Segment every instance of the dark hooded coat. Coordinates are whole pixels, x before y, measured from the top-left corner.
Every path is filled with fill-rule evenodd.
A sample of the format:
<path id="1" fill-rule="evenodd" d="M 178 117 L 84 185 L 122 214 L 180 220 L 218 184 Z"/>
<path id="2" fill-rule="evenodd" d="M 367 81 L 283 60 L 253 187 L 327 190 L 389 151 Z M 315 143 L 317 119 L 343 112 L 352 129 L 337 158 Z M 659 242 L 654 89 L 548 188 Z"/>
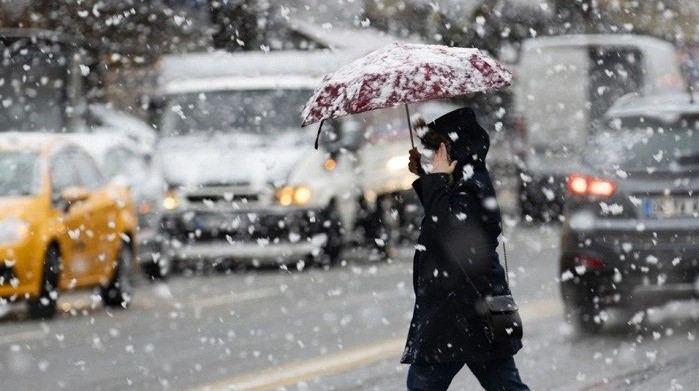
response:
<path id="1" fill-rule="evenodd" d="M 479 124 L 472 109 L 462 108 L 446 114 L 427 126 L 452 140 L 451 158 L 458 161 L 454 174 L 425 174 L 412 183 L 425 211 L 413 263 L 413 283 L 416 300 L 406 345 L 401 362 L 425 364 L 438 363 L 470 363 L 513 356 L 522 346 L 520 340 L 490 343 L 485 336 L 483 323 L 476 310 L 477 295 L 465 277 L 457 262 L 463 267 L 482 295 L 497 295 L 509 293 L 504 270 L 500 263 L 496 249 L 501 231 L 501 217 L 490 176 L 484 163 L 489 147 L 489 136 Z M 455 248 L 459 249 L 459 257 L 450 256 Z"/>

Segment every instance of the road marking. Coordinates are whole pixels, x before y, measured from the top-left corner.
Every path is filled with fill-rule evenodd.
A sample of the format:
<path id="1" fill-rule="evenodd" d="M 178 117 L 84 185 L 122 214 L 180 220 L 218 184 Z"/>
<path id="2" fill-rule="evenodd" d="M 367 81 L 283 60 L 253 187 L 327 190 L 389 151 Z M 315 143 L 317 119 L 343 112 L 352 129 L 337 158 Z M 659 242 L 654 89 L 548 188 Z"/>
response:
<path id="1" fill-rule="evenodd" d="M 0 338 L 0 344 L 9 344 L 41 339 L 47 336 L 48 334 L 41 330 L 32 330 L 14 334 L 4 335 Z"/>
<path id="2" fill-rule="evenodd" d="M 202 387 L 197 389 L 203 391 L 216 391 L 220 390 L 233 391 L 243 390 L 254 391 L 273 390 L 283 386 L 297 383 L 305 379 L 341 372 L 368 365 L 381 360 L 397 356 L 401 354 L 405 340 L 404 338 L 392 338 L 369 346 L 352 349 L 338 354 L 323 356 L 301 362 L 251 373 Z"/>
<path id="3" fill-rule="evenodd" d="M 343 372 L 369 365 L 385 359 L 400 356 L 404 348 L 405 337 L 387 339 L 376 343 L 344 351 L 299 362 L 245 374 L 193 389 L 199 391 L 268 391 L 295 384 L 301 381 Z M 522 306 L 520 313 L 525 324 L 529 322 L 534 323 L 551 317 L 560 311 L 561 305 L 558 300 L 550 299 L 545 299 Z"/>
<path id="4" fill-rule="evenodd" d="M 191 306 L 199 309 L 219 306 L 229 304 L 237 303 L 252 300 L 270 297 L 279 294 L 279 289 L 269 288 L 264 288 L 262 289 L 245 291 L 237 293 L 235 292 L 231 292 L 227 294 L 199 299 L 193 300 L 191 302 Z"/>

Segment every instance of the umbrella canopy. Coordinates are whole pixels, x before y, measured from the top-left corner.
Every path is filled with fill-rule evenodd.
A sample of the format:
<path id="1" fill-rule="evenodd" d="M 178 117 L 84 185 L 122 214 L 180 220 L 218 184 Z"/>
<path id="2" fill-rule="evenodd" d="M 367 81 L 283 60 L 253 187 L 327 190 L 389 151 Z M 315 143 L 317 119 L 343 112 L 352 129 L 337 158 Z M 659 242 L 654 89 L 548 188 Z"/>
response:
<path id="1" fill-rule="evenodd" d="M 346 115 L 408 103 L 445 98 L 490 90 L 508 86 L 512 80 L 511 72 L 491 57 L 474 48 L 457 48 L 438 45 L 410 44 L 395 43 L 370 53 L 344 66 L 337 71 L 324 77 L 303 110 L 303 126 L 328 119 Z"/>

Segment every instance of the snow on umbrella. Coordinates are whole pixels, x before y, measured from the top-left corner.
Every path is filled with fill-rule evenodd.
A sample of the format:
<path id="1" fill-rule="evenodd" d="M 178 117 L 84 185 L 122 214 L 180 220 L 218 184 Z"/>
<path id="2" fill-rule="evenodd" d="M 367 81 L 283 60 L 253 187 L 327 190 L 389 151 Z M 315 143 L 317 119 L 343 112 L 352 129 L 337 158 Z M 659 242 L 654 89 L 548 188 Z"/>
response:
<path id="1" fill-rule="evenodd" d="M 371 110 L 390 107 L 405 103 L 408 117 L 407 103 L 411 103 L 488 91 L 510 85 L 512 78 L 511 72 L 492 58 L 475 48 L 460 48 L 435 45 L 394 43 L 375 51 L 344 66 L 335 72 L 325 75 L 306 105 L 302 114 L 304 118 L 302 126 L 321 121 L 315 145 L 318 149 L 318 140 L 324 120 Z"/>

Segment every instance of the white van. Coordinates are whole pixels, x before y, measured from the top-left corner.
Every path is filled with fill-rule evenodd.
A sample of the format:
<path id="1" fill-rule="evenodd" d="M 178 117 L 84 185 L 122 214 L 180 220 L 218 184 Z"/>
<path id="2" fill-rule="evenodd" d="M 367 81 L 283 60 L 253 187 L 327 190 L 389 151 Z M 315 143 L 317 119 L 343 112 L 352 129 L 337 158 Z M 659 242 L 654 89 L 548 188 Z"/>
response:
<path id="1" fill-rule="evenodd" d="M 530 39 L 523 42 L 516 71 L 517 79 L 513 87 L 516 122 L 514 138 L 515 151 L 521 159 L 520 209 L 523 216 L 547 220 L 557 217 L 561 212 L 566 174 L 571 164 L 575 162 L 588 135 L 595 123 L 618 98 L 629 93 L 654 94 L 683 91 L 684 85 L 677 52 L 672 44 L 652 37 L 629 35 L 568 35 Z"/>
<path id="2" fill-rule="evenodd" d="M 162 234 L 164 238 L 160 255 L 154 259 L 160 270 L 193 262 L 214 263 L 284 264 L 300 261 L 334 263 L 342 246 L 352 240 L 350 233 L 356 216 L 358 190 L 356 176 L 356 160 L 349 151 L 348 139 L 331 140 L 327 135 L 340 133 L 329 120 L 326 125 L 319 152 L 312 149 L 316 129 L 301 129 L 301 110 L 324 74 L 352 60 L 355 55 L 326 52 L 281 51 L 266 53 L 235 53 L 215 52 L 165 56 L 161 63 L 159 90 L 151 97 L 152 117 L 161 136 L 154 159 L 161 167 L 167 187 L 163 202 Z"/>

